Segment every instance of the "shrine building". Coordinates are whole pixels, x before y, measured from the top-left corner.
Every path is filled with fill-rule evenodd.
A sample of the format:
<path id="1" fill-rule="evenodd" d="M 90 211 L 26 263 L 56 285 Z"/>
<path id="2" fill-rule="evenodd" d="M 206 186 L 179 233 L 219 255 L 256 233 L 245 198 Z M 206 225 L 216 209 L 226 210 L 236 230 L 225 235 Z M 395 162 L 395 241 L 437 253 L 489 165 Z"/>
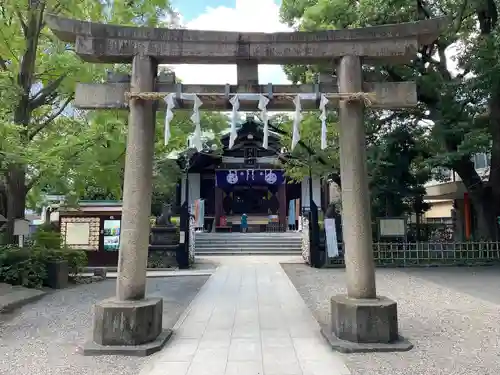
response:
<path id="1" fill-rule="evenodd" d="M 239 128 L 233 148 L 229 149 L 229 133 L 221 137 L 222 150 L 197 152 L 190 158 L 188 173 L 188 200 L 191 208 L 199 198 L 204 200 L 204 229 L 210 231 L 238 231 L 242 213 L 247 214 L 248 230 L 252 232 L 269 232 L 290 230 L 288 217 L 291 205 L 293 205 L 292 212 L 297 227 L 300 214 L 309 208 L 309 177 L 299 182 L 294 181 L 285 176 L 284 165 L 287 161 L 287 154 L 282 152 L 283 148 L 279 134 L 269 131 L 268 148 L 263 149 L 263 125 L 250 115 Z M 313 199 L 320 212 L 325 210 L 329 199 L 327 183 L 323 183 L 319 177 L 313 177 L 312 185 Z M 185 191 L 186 175 L 185 173 L 178 188 L 177 201 L 179 206 L 185 202 Z"/>

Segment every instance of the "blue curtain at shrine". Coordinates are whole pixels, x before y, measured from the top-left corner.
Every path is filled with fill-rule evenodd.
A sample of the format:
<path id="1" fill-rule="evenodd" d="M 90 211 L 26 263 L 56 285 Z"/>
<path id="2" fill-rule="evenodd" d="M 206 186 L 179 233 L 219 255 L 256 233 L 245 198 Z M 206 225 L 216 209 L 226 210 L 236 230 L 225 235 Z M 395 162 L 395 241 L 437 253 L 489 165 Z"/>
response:
<path id="1" fill-rule="evenodd" d="M 250 185 L 273 186 L 277 186 L 283 184 L 285 181 L 285 177 L 283 171 L 279 170 L 265 170 L 249 169 L 247 170 L 226 170 L 216 171 L 216 186 L 226 191 L 231 190 L 232 186 L 239 185 Z"/>

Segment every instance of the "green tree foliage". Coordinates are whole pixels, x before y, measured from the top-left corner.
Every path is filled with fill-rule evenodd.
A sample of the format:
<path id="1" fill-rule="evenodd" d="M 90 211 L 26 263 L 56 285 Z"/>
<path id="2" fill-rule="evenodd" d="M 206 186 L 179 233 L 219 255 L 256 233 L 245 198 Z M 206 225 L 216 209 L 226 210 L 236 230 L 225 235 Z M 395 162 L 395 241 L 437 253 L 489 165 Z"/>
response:
<path id="1" fill-rule="evenodd" d="M 421 142 L 416 132 L 407 125 L 400 125 L 381 135 L 368 147 L 368 167 L 370 178 L 370 187 L 372 203 L 372 217 L 393 217 L 414 214 L 422 214 L 429 206 L 423 203 L 422 199 L 425 194 L 424 184 L 431 178 L 430 169 L 424 164 L 428 154 L 425 142 Z"/>
<path id="2" fill-rule="evenodd" d="M 71 201 L 75 202 L 79 199 L 94 200 L 121 200 L 123 184 L 128 119 L 126 111 L 89 111 L 83 115 L 91 128 L 94 124 L 101 137 L 101 141 L 95 143 L 90 147 L 82 147 L 76 158 L 66 159 L 65 164 L 59 163 L 60 170 L 56 171 L 55 166 L 49 169 L 50 173 L 44 173 L 44 178 L 38 186 L 30 192 L 31 202 L 37 203 L 41 194 L 66 194 Z M 193 132 L 194 126 L 190 118 L 190 111 L 176 111 L 171 126 L 172 136 L 167 146 L 164 145 L 164 114 L 159 112 L 156 121 L 156 141 L 155 148 L 153 198 L 157 206 L 161 207 L 161 201 L 173 202 L 175 196 L 175 189 L 180 173 L 177 163 L 172 158 L 172 153 L 187 148 L 187 136 Z M 227 117 L 219 113 L 207 112 L 202 112 L 201 117 L 202 130 L 206 132 L 218 133 L 227 127 Z M 97 135 L 92 139 L 98 139 Z"/>
<path id="3" fill-rule="evenodd" d="M 297 181 L 302 181 L 304 177 L 309 176 L 309 166 L 313 175 L 317 177 L 326 177 L 333 172 L 338 171 L 338 149 L 336 140 L 337 136 L 336 129 L 336 119 L 333 115 L 328 118 L 327 123 L 327 140 L 328 148 L 321 150 L 321 123 L 318 112 L 306 112 L 302 114 L 302 119 L 300 125 L 300 141 L 293 151 L 290 150 L 292 141 L 293 127 L 293 118 L 287 115 L 278 115 L 270 118 L 270 130 L 278 131 L 281 134 L 282 144 L 288 152 L 288 161 L 285 165 L 286 174 L 291 178 Z"/>
<path id="4" fill-rule="evenodd" d="M 102 79 L 107 68 L 122 68 L 84 63 L 74 53 L 71 47 L 59 41 L 44 24 L 44 15 L 51 13 L 80 19 L 129 25 L 164 26 L 175 17 L 167 0 L 133 0 L 124 2 L 83 0 L 78 2 L 66 0 L 40 0 L 36 1 L 11 0 L 0 3 L 0 107 L 0 212 L 8 217 L 7 240 L 13 242 L 13 219 L 24 217 L 27 194 L 37 185 L 58 185 L 63 172 L 71 170 L 65 178 L 71 180 L 71 173 L 76 173 L 75 162 L 80 165 L 80 170 L 92 166 L 95 156 L 90 163 L 88 157 L 95 151 L 100 155 L 106 155 L 107 162 L 112 164 L 121 152 L 117 145 L 111 145 L 112 150 L 104 150 L 105 146 L 115 141 L 114 136 L 124 137 L 123 120 L 117 115 L 102 114 L 107 118 L 101 122 L 93 116 L 74 116 L 68 105 L 72 99 L 76 81 L 89 82 Z M 107 175 L 105 167 L 101 174 Z"/>
<path id="5" fill-rule="evenodd" d="M 281 10 L 282 19 L 302 30 L 336 29 L 349 28 L 413 21 L 447 15 L 450 21 L 449 26 L 433 44 L 421 46 L 415 59 L 410 63 L 402 66 L 388 65 L 365 67 L 367 75 L 374 79 L 396 81 L 416 80 L 419 105 L 416 109 L 401 111 L 404 117 L 415 124 L 433 123 L 428 135 L 432 149 L 431 165 L 451 168 L 459 175 L 469 191 L 479 222 L 482 237 L 496 238 L 497 230 L 494 217 L 500 214 L 500 136 L 499 43 L 497 6 L 493 0 L 480 0 L 471 2 L 466 0 L 411 1 L 407 0 L 362 0 L 358 2 L 334 0 L 283 0 Z M 490 180 L 483 181 L 474 168 L 471 157 L 474 153 L 492 150 Z M 293 81 L 309 81 L 315 72 L 327 70 L 333 68 L 322 66 L 289 66 L 285 69 Z M 447 55 L 453 55 L 451 63 Z"/>

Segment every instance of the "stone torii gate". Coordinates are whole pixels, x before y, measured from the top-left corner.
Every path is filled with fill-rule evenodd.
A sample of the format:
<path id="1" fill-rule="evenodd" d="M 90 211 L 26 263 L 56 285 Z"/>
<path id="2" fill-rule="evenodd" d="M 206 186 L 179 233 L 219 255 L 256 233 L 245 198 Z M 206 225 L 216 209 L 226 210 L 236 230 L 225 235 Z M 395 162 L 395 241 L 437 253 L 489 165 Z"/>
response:
<path id="1" fill-rule="evenodd" d="M 162 299 L 145 296 L 154 142 L 155 111 L 165 103 L 160 99 L 170 93 L 177 93 L 177 107 L 184 108 L 180 94 L 191 93 L 201 95 L 204 109 L 226 111 L 229 107 L 229 98 L 240 93 L 265 94 L 270 100 L 268 110 L 293 110 L 292 97 L 300 93 L 328 94 L 331 105 L 338 106 L 340 114 L 340 149 L 344 240 L 348 294 L 331 298 L 332 325 L 322 331 L 334 348 L 345 351 L 388 350 L 408 350 L 412 345 L 398 337 L 397 303 L 376 294 L 367 173 L 363 113 L 368 92 L 372 97 L 371 107 L 389 109 L 415 106 L 417 102 L 415 82 L 362 82 L 362 64 L 379 63 L 405 63 L 414 58 L 419 45 L 433 42 L 445 24 L 445 19 L 439 19 L 356 29 L 312 32 L 246 33 L 130 27 L 100 24 L 49 16 L 45 20 L 55 35 L 65 42 L 75 44 L 77 54 L 85 61 L 97 63 L 132 63 L 132 75 L 123 79 L 112 79 L 106 84 L 80 84 L 76 90 L 75 105 L 80 108 L 95 109 L 121 108 L 129 110 L 129 124 L 125 168 L 122 224 L 116 297 L 96 304 L 94 321 L 93 340 L 84 347 L 85 354 L 103 353 L 146 355 L 160 349 L 172 332 L 162 330 Z M 311 64 L 330 63 L 337 74 L 338 83 L 328 82 L 315 85 L 258 85 L 258 64 Z M 237 64 L 237 85 L 179 85 L 157 74 L 158 64 Z M 256 110 L 256 101 L 246 102 L 242 99 L 239 110 Z M 303 109 L 317 109 L 318 100 L 313 100 L 308 104 L 304 102 Z"/>

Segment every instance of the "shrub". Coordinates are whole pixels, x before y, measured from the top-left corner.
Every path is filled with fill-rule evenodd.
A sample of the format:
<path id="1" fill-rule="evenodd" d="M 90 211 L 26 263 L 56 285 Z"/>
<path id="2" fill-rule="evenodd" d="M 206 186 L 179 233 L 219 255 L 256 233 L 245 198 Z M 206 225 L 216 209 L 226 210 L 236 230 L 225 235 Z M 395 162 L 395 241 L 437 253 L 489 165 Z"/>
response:
<path id="1" fill-rule="evenodd" d="M 70 274 L 76 275 L 82 271 L 84 267 L 88 266 L 88 260 L 86 252 L 82 250 L 75 250 L 66 248 L 61 250 L 64 260 L 67 260 Z"/>
<path id="2" fill-rule="evenodd" d="M 67 261 L 68 265 L 69 273 L 75 275 L 79 273 L 83 268 L 87 266 L 88 262 L 86 252 L 82 250 L 75 250 L 67 248 L 60 249 L 45 249 L 44 254 L 44 258 L 45 262 L 56 261 Z"/>
<path id="3" fill-rule="evenodd" d="M 15 285 L 20 285 L 31 288 L 40 288 L 47 276 L 46 265 L 44 258 L 43 250 L 34 248 L 20 248 L 12 246 L 5 246 L 0 248 L 0 281 Z"/>
<path id="4" fill-rule="evenodd" d="M 60 233 L 57 228 L 57 227 L 52 224 L 44 224 L 38 228 L 33 237 L 35 246 L 47 249 L 46 256 L 46 261 L 66 260 L 68 263 L 69 273 L 75 275 L 79 273 L 88 263 L 86 252 L 82 250 L 75 250 L 64 247 L 61 247 Z"/>
<path id="5" fill-rule="evenodd" d="M 0 282 L 4 282 L 15 285 L 20 285 L 31 288 L 40 288 L 43 284 L 47 277 L 47 264 L 54 261 L 63 260 L 67 261 L 70 274 L 77 275 L 87 264 L 87 257 L 85 251 L 66 249 L 50 249 L 38 246 L 32 247 L 20 248 L 12 246 L 0 247 Z"/>
<path id="6" fill-rule="evenodd" d="M 54 225 L 50 224 L 44 224 L 37 228 L 36 232 L 34 233 L 32 237 L 35 245 L 41 247 L 49 249 L 59 249 L 61 246 L 61 240 L 60 233 Z"/>

